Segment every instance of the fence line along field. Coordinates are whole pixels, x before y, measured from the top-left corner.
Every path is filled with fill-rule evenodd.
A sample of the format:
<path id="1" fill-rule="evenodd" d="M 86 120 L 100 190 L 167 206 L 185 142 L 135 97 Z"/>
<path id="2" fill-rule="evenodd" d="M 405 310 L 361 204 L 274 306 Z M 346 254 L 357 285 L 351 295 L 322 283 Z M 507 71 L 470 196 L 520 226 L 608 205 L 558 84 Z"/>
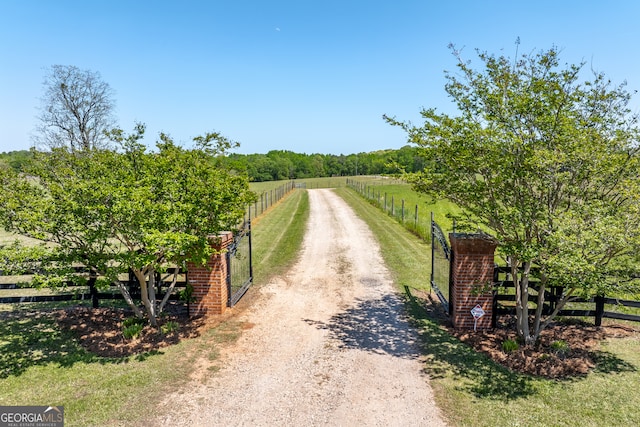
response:
<path id="1" fill-rule="evenodd" d="M 430 240 L 431 211 L 435 220 L 442 226 L 445 233 L 453 230 L 453 221 L 448 215 L 458 213 L 459 209 L 449 201 L 432 201 L 426 196 L 413 191 L 410 184 L 401 180 L 380 176 L 359 176 L 347 179 L 347 185 L 353 189 L 375 206 L 382 210 L 402 224 L 406 228 L 426 240 Z"/>

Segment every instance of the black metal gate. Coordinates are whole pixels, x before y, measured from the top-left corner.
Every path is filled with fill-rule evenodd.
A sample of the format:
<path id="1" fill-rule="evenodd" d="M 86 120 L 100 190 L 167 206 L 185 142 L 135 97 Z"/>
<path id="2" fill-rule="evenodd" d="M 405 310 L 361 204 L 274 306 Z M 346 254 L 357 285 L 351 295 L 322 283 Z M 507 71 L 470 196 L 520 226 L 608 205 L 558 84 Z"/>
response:
<path id="1" fill-rule="evenodd" d="M 450 246 L 446 238 L 439 225 L 434 221 L 432 212 L 431 217 L 431 237 L 432 249 L 431 276 L 430 280 L 432 289 L 436 294 L 441 302 L 448 315 L 450 311 L 450 273 L 451 251 Z"/>
<path id="2" fill-rule="evenodd" d="M 246 221 L 243 226 L 235 235 L 232 244 L 228 247 L 227 258 L 227 272 L 228 302 L 228 306 L 232 307 L 239 301 L 249 288 L 253 281 L 252 256 L 251 229 L 251 221 Z"/>

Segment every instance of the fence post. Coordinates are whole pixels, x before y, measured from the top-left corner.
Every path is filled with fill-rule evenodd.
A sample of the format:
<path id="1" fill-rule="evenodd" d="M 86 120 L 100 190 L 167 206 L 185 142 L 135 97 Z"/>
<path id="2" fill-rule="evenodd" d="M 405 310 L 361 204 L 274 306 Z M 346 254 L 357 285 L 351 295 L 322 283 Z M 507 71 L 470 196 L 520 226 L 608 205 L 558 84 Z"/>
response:
<path id="1" fill-rule="evenodd" d="M 431 292 L 433 292 L 433 287 L 432 285 L 435 279 L 434 274 L 435 261 L 434 263 L 435 256 L 434 235 L 434 215 L 432 211 L 431 214 L 430 228 L 431 236 L 431 273 L 430 278 Z M 448 299 L 451 299 L 450 295 Z"/>
<path id="2" fill-rule="evenodd" d="M 417 232 L 418 228 L 418 205 L 416 205 L 415 208 L 414 222 L 414 226 L 416 229 Z"/>
<path id="3" fill-rule="evenodd" d="M 492 293 L 493 298 L 492 301 L 492 313 L 491 326 L 494 330 L 497 326 L 498 308 L 498 291 L 495 285 L 499 279 L 498 274 L 498 270 L 497 265 L 494 265 Z"/>
<path id="4" fill-rule="evenodd" d="M 253 276 L 254 278 L 253 271 L 253 267 L 252 246 L 252 236 L 251 225 L 251 221 L 249 221 L 247 225 L 248 227 L 248 236 L 249 256 L 249 269 L 250 277 L 253 283 Z"/>
<path id="5" fill-rule="evenodd" d="M 599 295 L 594 298 L 595 304 L 596 302 L 595 326 L 596 326 L 600 327 L 602 323 L 602 319 L 604 315 L 604 308 L 605 300 L 604 296 L 600 295 Z"/>
<path id="6" fill-rule="evenodd" d="M 405 218 L 405 202 L 403 198 L 402 200 L 402 204 L 401 219 L 402 224 L 404 224 Z"/>
<path id="7" fill-rule="evenodd" d="M 90 293 L 92 301 L 92 307 L 94 308 L 98 308 L 99 306 L 99 302 L 98 293 L 97 289 L 95 285 L 97 278 L 97 273 L 95 269 L 91 268 L 90 270 L 90 274 L 88 284 L 90 289 Z"/>
<path id="8" fill-rule="evenodd" d="M 394 218 L 395 216 L 395 212 L 394 201 L 394 197 L 392 194 L 391 203 L 391 214 Z"/>

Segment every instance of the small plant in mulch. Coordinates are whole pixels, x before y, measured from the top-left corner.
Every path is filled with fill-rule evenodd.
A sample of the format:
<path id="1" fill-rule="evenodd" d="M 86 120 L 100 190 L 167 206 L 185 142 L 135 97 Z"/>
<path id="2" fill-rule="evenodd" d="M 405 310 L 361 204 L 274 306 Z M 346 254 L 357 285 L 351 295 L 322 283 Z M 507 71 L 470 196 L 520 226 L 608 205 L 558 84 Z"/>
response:
<path id="1" fill-rule="evenodd" d="M 161 331 L 163 334 L 167 334 L 178 330 L 180 326 L 180 324 L 174 321 L 168 321 L 162 325 L 161 326 Z"/>
<path id="2" fill-rule="evenodd" d="M 557 355 L 562 358 L 566 357 L 570 351 L 570 347 L 568 343 L 564 340 L 556 340 L 551 343 L 550 347 L 553 352 Z"/>
<path id="3" fill-rule="evenodd" d="M 515 340 L 511 339 L 507 339 L 502 342 L 502 348 L 505 353 L 509 353 L 515 351 L 519 349 L 519 345 Z"/>
<path id="4" fill-rule="evenodd" d="M 139 337 L 144 327 L 145 323 L 146 323 L 144 319 L 137 318 L 128 318 L 123 321 L 123 330 L 122 332 L 125 339 L 133 339 Z"/>

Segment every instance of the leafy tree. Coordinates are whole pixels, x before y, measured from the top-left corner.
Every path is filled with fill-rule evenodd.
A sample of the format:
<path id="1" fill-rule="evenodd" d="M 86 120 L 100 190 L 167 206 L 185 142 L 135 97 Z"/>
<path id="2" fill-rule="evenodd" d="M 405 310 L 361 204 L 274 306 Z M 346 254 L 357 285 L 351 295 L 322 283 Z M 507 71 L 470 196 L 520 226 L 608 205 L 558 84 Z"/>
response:
<path id="1" fill-rule="evenodd" d="M 41 101 L 42 105 L 38 118 L 39 122 L 34 139 L 37 147 L 48 149 L 59 147 L 67 147 L 74 150 L 97 148 L 103 148 L 108 145 L 109 139 L 106 134 L 114 125 L 113 111 L 115 104 L 111 87 L 102 80 L 99 73 L 88 70 L 81 70 L 74 66 L 53 65 L 44 80 L 44 95 Z"/>
<path id="2" fill-rule="evenodd" d="M 410 176 L 416 189 L 437 198 L 448 198 L 464 210 L 467 227 L 489 231 L 499 242 L 499 250 L 510 259 L 511 272 L 516 282 L 517 334 L 527 344 L 535 343 L 541 332 L 565 305 L 577 295 L 594 295 L 613 290 L 636 288 L 637 270 L 639 203 L 638 117 L 629 111 L 630 95 L 623 85 L 614 85 L 601 73 L 594 73 L 591 80 L 580 78 L 584 64 L 561 66 L 557 48 L 513 59 L 478 52 L 483 68 L 476 70 L 452 47 L 459 73 L 447 73 L 446 91 L 456 104 L 459 114 L 455 116 L 439 113 L 434 109 L 423 109 L 424 124 L 418 127 L 386 117 L 391 124 L 401 126 L 408 134 L 409 140 L 420 147 L 426 164 L 435 166 Z M 544 317 L 542 311 L 546 288 L 552 285 L 564 286 L 563 293 L 553 313 Z M 530 281 L 533 266 L 540 268 L 536 310 L 529 306 Z"/>
<path id="3" fill-rule="evenodd" d="M 7 165 L 17 171 L 22 171 L 24 167 L 30 160 L 32 156 L 31 152 L 27 150 L 21 150 L 19 151 L 13 151 L 0 153 L 0 162 L 6 162 Z"/>
<path id="4" fill-rule="evenodd" d="M 117 129 L 109 133 L 120 151 L 97 149 L 74 151 L 66 147 L 53 148 L 49 153 L 34 152 L 34 160 L 25 175 L 3 175 L 0 209 L 5 228 L 50 244 L 51 250 L 48 260 L 58 266 L 86 265 L 104 283 L 113 283 L 118 287 L 137 316 L 142 317 L 143 313 L 134 302 L 126 286 L 119 279 L 120 275 L 132 271 L 140 284 L 144 312 L 152 325 L 156 325 L 156 317 L 162 310 L 175 284 L 175 280 L 161 301 L 156 295 L 155 274 L 171 266 L 180 266 L 186 260 L 204 263 L 212 253 L 209 238 L 222 230 L 233 229 L 243 217 L 246 205 L 253 197 L 246 178 L 215 164 L 215 157 L 224 153 L 231 143 L 215 132 L 195 139 L 195 148 L 187 149 L 177 146 L 167 135 L 161 134 L 155 152 L 150 152 L 139 142 L 144 132 L 144 126 L 138 125 L 134 133 L 127 135 Z"/>

